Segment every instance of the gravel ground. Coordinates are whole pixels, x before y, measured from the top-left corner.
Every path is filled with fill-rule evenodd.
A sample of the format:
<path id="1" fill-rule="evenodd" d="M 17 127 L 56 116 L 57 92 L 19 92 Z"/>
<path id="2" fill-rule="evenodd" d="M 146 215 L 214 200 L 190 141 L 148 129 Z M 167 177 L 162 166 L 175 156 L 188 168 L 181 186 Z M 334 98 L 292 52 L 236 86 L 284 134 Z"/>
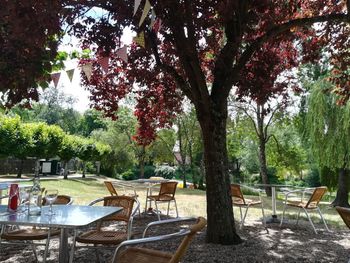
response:
<path id="1" fill-rule="evenodd" d="M 315 225 L 319 230 L 318 235 L 314 234 L 308 222 L 302 221 L 297 227 L 293 221 L 287 223 L 281 228 L 276 224 L 272 224 L 268 225 L 269 234 L 259 222 L 249 221 L 243 229 L 238 231 L 244 242 L 238 245 L 226 246 L 205 243 L 205 231 L 199 233 L 190 246 L 183 261 L 184 263 L 197 262 L 218 262 L 222 263 L 241 262 L 325 262 L 348 262 L 350 255 L 350 231 L 346 230 L 339 230 L 328 232 L 322 229 L 322 225 Z M 26 246 L 2 244 L 0 251 L 0 262 L 8 263 L 12 262 L 21 263 L 27 263 L 36 262 L 31 247 Z M 74 262 L 81 263 L 96 262 L 96 256 L 93 249 L 78 248 L 75 253 Z M 134 229 L 135 237 L 139 237 L 142 231 L 147 223 L 156 219 L 155 217 L 142 217 L 134 219 Z M 153 243 L 151 247 L 170 251 L 174 251 L 179 243 L 177 239 L 172 241 Z M 50 242 L 50 256 L 47 262 L 57 262 L 58 254 L 58 239 L 56 238 Z M 100 253 L 101 262 L 109 262 L 109 261 L 114 250 L 101 249 Z M 155 228 L 150 234 L 160 233 L 163 231 L 176 231 L 180 225 L 159 228 Z M 43 248 L 40 247 L 39 255 L 43 255 Z"/>

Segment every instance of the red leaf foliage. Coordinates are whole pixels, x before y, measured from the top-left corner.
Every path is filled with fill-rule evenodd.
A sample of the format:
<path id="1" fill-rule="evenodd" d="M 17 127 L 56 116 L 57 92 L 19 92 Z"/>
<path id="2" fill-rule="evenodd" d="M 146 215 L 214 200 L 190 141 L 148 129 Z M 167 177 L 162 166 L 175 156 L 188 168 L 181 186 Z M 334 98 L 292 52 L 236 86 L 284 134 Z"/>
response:
<path id="1" fill-rule="evenodd" d="M 5 95 L 3 99 L 6 101 L 8 106 L 21 102 L 23 98 L 34 100 L 38 99 L 37 87 L 40 82 L 50 81 L 51 63 L 56 56 L 58 43 L 54 36 L 59 34 L 61 30 L 59 14 L 62 8 L 59 1 L 29 0 L 1 0 L 0 18 L 0 91 Z"/>

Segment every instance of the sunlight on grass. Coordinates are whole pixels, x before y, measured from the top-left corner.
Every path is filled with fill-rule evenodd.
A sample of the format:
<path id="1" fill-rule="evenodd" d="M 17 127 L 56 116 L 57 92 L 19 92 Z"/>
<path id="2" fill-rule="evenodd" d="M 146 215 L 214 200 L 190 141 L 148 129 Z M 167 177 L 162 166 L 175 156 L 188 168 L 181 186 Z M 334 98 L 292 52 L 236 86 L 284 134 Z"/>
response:
<path id="1" fill-rule="evenodd" d="M 41 180 L 41 186 L 47 189 L 59 189 L 59 194 L 63 194 L 72 196 L 76 205 L 86 205 L 94 199 L 110 195 L 103 183 L 104 178 L 102 176 L 100 179 L 90 178 L 80 179 L 56 180 Z M 178 188 L 176 194 L 176 199 L 180 216 L 202 216 L 206 217 L 206 196 L 204 191 L 192 189 L 186 189 Z M 334 208 L 330 208 L 325 202 L 321 206 L 322 212 L 328 224 L 334 229 L 344 229 L 345 225 Z M 260 220 L 262 217 L 260 206 L 249 208 L 246 220 L 247 222 Z M 138 186 L 137 191 L 141 205 L 141 210 L 143 210 L 145 205 L 146 191 L 146 186 L 142 187 Z M 271 205 L 271 197 L 263 196 L 263 202 L 266 216 L 270 216 L 272 212 Z M 296 219 L 298 210 L 291 208 L 287 208 L 286 213 L 286 218 L 294 220 Z M 279 195 L 277 202 L 277 213 L 280 218 L 283 209 L 283 195 Z M 310 212 L 312 220 L 316 223 L 321 223 L 319 216 L 316 211 L 314 212 Z M 240 220 L 239 209 L 234 206 L 234 213 L 235 219 Z M 160 210 L 165 213 L 168 205 L 160 205 Z M 171 216 L 175 215 L 175 209 L 171 203 L 170 210 Z M 301 220 L 307 221 L 305 214 L 302 211 L 301 216 Z M 259 197 L 246 195 L 249 199 L 256 199 Z M 123 189 L 117 187 L 118 193 L 123 194 Z M 26 182 L 25 184 L 31 184 L 31 182 Z"/>

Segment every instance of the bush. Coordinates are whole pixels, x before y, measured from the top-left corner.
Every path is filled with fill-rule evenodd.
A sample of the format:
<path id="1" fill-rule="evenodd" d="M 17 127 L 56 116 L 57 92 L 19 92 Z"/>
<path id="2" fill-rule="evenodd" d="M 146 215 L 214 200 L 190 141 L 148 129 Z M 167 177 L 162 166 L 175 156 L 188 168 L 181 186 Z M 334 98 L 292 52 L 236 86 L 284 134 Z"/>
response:
<path id="1" fill-rule="evenodd" d="M 155 176 L 155 166 L 151 165 L 148 165 L 144 166 L 144 178 L 147 179 L 153 176 Z M 136 179 L 140 178 L 140 171 L 139 167 L 134 167 L 133 170 L 134 178 Z"/>
<path id="2" fill-rule="evenodd" d="M 176 169 L 175 168 L 168 165 L 162 165 L 155 168 L 154 172 L 157 177 L 162 177 L 168 179 L 172 179 L 174 178 L 176 173 Z"/>
<path id="3" fill-rule="evenodd" d="M 321 186 L 319 173 L 317 169 L 312 169 L 305 178 L 305 183 L 306 181 L 307 186 L 312 187 L 316 187 Z"/>
<path id="4" fill-rule="evenodd" d="M 128 170 L 120 174 L 121 179 L 126 180 L 134 180 L 138 178 L 136 176 L 135 178 L 135 173 L 131 170 Z"/>

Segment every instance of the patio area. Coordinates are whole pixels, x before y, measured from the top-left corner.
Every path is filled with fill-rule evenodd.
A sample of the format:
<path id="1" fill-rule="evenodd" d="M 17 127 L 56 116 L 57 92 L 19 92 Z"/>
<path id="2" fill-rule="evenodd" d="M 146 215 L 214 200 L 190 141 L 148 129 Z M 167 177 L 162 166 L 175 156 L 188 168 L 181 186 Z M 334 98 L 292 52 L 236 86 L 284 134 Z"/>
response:
<path id="1" fill-rule="evenodd" d="M 244 241 L 242 244 L 234 246 L 226 246 L 210 244 L 205 243 L 205 232 L 200 233 L 191 244 L 183 262 L 218 262 L 222 263 L 237 262 L 348 262 L 350 245 L 349 239 L 350 233 L 348 230 L 336 230 L 329 232 L 323 230 L 322 225 L 315 225 L 319 229 L 319 234 L 315 235 L 310 227 L 308 222 L 302 220 L 297 227 L 294 220 L 287 222 L 281 229 L 277 223 L 268 225 L 269 233 L 266 232 L 259 221 L 248 220 L 245 227 L 241 230 L 237 230 L 239 234 Z M 23 263 L 36 262 L 30 246 L 14 248 L 8 245 L 1 248 L 0 261 L 6 263 Z M 97 260 L 93 249 L 80 249 L 76 251 L 74 262 L 80 263 L 93 262 Z M 134 229 L 135 237 L 140 237 L 145 225 L 150 222 L 156 220 L 156 217 L 150 216 L 145 217 L 136 217 L 134 223 Z M 177 240 L 165 241 L 154 243 L 149 247 L 158 248 L 162 250 L 174 251 L 179 244 Z M 58 241 L 55 237 L 51 242 L 50 247 L 50 256 L 46 262 L 57 262 L 58 250 Z M 114 251 L 115 250 L 100 248 L 101 262 L 109 262 Z M 176 231 L 176 226 L 167 226 L 150 231 L 150 235 Z M 43 256 L 43 247 L 38 254 Z"/>

